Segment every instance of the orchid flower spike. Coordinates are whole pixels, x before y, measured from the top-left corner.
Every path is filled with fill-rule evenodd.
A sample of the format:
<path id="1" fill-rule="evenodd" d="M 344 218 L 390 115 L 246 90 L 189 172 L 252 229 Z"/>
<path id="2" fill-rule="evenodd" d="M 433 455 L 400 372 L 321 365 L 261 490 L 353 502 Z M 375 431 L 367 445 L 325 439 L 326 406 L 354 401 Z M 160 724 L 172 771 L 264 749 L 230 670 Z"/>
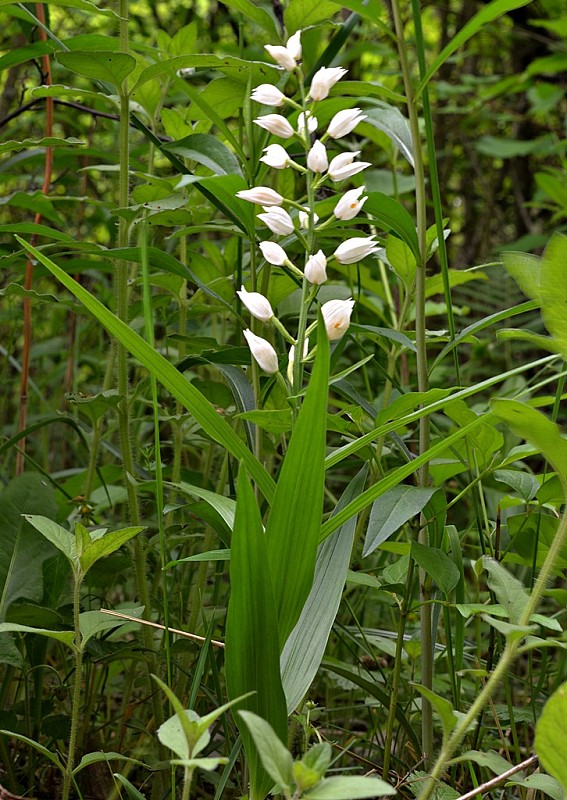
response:
<path id="1" fill-rule="evenodd" d="M 247 328 L 243 333 L 246 339 L 252 355 L 260 367 L 268 374 L 275 374 L 278 370 L 278 359 L 276 351 L 268 341 L 256 335 Z"/>

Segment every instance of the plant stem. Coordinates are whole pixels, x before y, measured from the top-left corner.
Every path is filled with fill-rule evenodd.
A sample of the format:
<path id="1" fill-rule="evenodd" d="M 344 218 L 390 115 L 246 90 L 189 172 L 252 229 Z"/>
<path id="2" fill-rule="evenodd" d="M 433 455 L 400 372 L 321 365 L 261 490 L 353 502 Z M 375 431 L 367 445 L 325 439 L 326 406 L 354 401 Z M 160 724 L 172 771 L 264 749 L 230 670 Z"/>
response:
<path id="1" fill-rule="evenodd" d="M 521 639 L 509 637 L 501 657 L 487 682 L 465 715 L 455 727 L 451 735 L 443 746 L 423 790 L 417 800 L 428 800 L 431 796 L 449 761 L 470 727 L 475 721 L 486 705 L 489 699 L 508 673 L 515 658 L 520 648 Z M 535 585 L 517 625 L 524 626 L 528 625 L 531 618 L 537 607 L 560 554 L 567 543 L 567 509 L 565 509 L 556 534 L 550 547 Z"/>
<path id="2" fill-rule="evenodd" d="M 427 253 L 426 236 L 426 211 L 425 174 L 422 154 L 417 107 L 414 97 L 412 78 L 408 59 L 402 19 L 398 0 L 393 0 L 392 5 L 398 51 L 403 78 L 413 149 L 416 186 L 416 205 L 417 231 L 420 254 L 420 261 L 417 265 L 415 286 L 417 371 L 418 391 L 425 392 L 428 388 L 428 376 L 425 322 L 425 286 Z M 431 606 L 429 602 L 428 580 L 424 571 L 419 569 L 420 604 L 421 658 L 421 683 L 429 689 L 433 688 L 433 648 Z M 433 750 L 433 734 L 432 711 L 430 703 L 423 697 L 422 704 L 422 746 L 426 766 Z M 423 455 L 429 449 L 430 433 L 429 416 L 423 416 L 419 423 L 419 455 Z M 424 487 L 428 482 L 428 466 L 425 462 L 420 468 L 418 474 L 418 485 Z M 429 545 L 428 531 L 422 520 L 419 531 L 419 542 L 425 546 Z"/>
<path id="3" fill-rule="evenodd" d="M 68 800 L 70 792 L 79 724 L 79 714 L 81 698 L 82 674 L 82 656 L 80 622 L 80 593 L 81 579 L 79 575 L 74 574 L 73 601 L 74 638 L 75 656 L 75 668 L 72 697 L 71 722 L 70 735 L 67 758 L 67 763 L 64 778 L 62 793 L 62 800 Z"/>

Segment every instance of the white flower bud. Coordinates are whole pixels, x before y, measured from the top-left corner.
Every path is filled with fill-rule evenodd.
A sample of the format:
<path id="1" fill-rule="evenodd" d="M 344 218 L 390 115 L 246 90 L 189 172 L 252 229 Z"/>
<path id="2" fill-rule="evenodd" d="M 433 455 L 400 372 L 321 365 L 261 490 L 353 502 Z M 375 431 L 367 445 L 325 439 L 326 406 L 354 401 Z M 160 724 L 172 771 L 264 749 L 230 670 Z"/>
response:
<path id="1" fill-rule="evenodd" d="M 333 117 L 328 127 L 327 134 L 331 137 L 337 139 L 342 137 L 352 132 L 359 123 L 366 119 L 366 115 L 361 114 L 361 108 L 354 108 L 340 111 Z"/>
<path id="2" fill-rule="evenodd" d="M 332 159 L 328 169 L 328 175 L 332 180 L 336 182 L 344 180 L 354 175 L 371 166 L 371 162 L 357 162 L 353 163 L 355 157 L 359 155 L 359 151 L 352 153 L 343 153 Z"/>
<path id="3" fill-rule="evenodd" d="M 298 212 L 298 217 L 300 228 L 307 230 L 309 227 L 309 209 L 304 207 L 304 210 Z M 319 220 L 319 216 L 314 213 L 313 221 L 316 225 Z"/>
<path id="4" fill-rule="evenodd" d="M 286 252 L 279 244 L 269 241 L 262 241 L 259 245 L 263 255 L 267 262 L 273 265 L 282 266 L 288 259 Z"/>
<path id="5" fill-rule="evenodd" d="M 332 341 L 340 339 L 348 329 L 352 312 L 355 303 L 351 298 L 347 300 L 332 300 L 327 302 L 322 305 L 321 310 L 323 317 L 328 338 Z"/>
<path id="6" fill-rule="evenodd" d="M 278 106 L 283 105 L 286 99 L 285 95 L 281 91 L 271 84 L 261 84 L 252 91 L 251 99 L 263 105 Z"/>
<path id="7" fill-rule="evenodd" d="M 374 240 L 374 236 L 368 237 L 356 237 L 348 239 L 344 242 L 335 250 L 334 255 L 338 262 L 342 264 L 349 264 L 358 262 L 367 256 L 377 251 L 379 248 Z"/>
<path id="8" fill-rule="evenodd" d="M 236 193 L 236 196 L 241 199 L 264 206 L 280 206 L 283 202 L 284 199 L 282 195 L 268 187 L 259 186 L 248 190 L 242 190 Z"/>
<path id="9" fill-rule="evenodd" d="M 333 213 L 336 218 L 342 220 L 351 220 L 357 215 L 368 198 L 366 197 L 359 199 L 361 194 L 365 191 L 365 186 L 347 191 L 335 206 Z"/>
<path id="10" fill-rule="evenodd" d="M 328 97 L 330 89 L 346 74 L 347 70 L 340 67 L 330 67 L 332 68 L 321 67 L 314 76 L 311 85 L 308 96 L 314 100 L 322 100 Z"/>
<path id="11" fill-rule="evenodd" d="M 322 250 L 320 250 L 314 255 L 309 256 L 305 266 L 304 273 L 307 280 L 312 284 L 319 285 L 323 283 L 327 280 L 326 268 L 327 260 Z"/>
<path id="12" fill-rule="evenodd" d="M 302 57 L 301 35 L 302 31 L 298 30 L 290 37 L 288 39 L 286 43 L 286 48 L 290 55 L 298 62 Z"/>
<path id="13" fill-rule="evenodd" d="M 290 384 L 293 383 L 293 371 L 295 356 L 295 346 L 291 344 L 289 352 L 287 372 L 287 377 Z M 303 358 L 307 357 L 309 344 L 309 339 L 305 338 L 304 343 L 304 347 Z"/>
<path id="14" fill-rule="evenodd" d="M 248 292 L 243 285 L 240 290 L 236 292 L 245 306 L 254 317 L 263 322 L 269 322 L 273 318 L 274 314 L 270 303 L 267 298 L 260 293 L 256 292 Z"/>
<path id="15" fill-rule="evenodd" d="M 318 119 L 309 111 L 301 112 L 298 116 L 297 126 L 297 130 L 300 136 L 305 137 L 305 115 L 306 113 L 307 119 L 307 126 L 309 134 L 313 133 L 318 127 Z"/>
<path id="16" fill-rule="evenodd" d="M 318 140 L 316 140 L 310 150 L 307 157 L 307 167 L 316 173 L 322 173 L 326 171 L 328 167 L 328 160 L 325 146 Z"/>
<path id="17" fill-rule="evenodd" d="M 243 333 L 246 339 L 252 355 L 260 367 L 262 369 L 269 374 L 273 374 L 278 371 L 278 360 L 276 351 L 268 341 L 256 335 L 247 328 Z"/>
<path id="18" fill-rule="evenodd" d="M 276 169 L 283 169 L 289 166 L 290 160 L 287 152 L 280 144 L 272 144 L 264 148 L 265 155 L 260 158 L 261 161 L 267 164 L 267 165 Z"/>
<path id="19" fill-rule="evenodd" d="M 281 235 L 288 235 L 294 232 L 294 224 L 292 219 L 286 210 L 280 207 L 267 207 L 263 210 L 267 213 L 262 214 L 258 214 L 258 218 L 264 222 L 264 223 L 273 233 Z"/>
<path id="20" fill-rule="evenodd" d="M 287 71 L 292 72 L 297 65 L 294 57 L 290 51 L 285 47 L 281 46 L 265 45 L 265 48 L 274 60 Z"/>
<path id="21" fill-rule="evenodd" d="M 270 114 L 268 115 L 261 116 L 254 120 L 254 123 L 273 134 L 281 137 L 282 138 L 291 138 L 294 134 L 294 130 L 286 118 L 281 115 L 275 114 Z"/>

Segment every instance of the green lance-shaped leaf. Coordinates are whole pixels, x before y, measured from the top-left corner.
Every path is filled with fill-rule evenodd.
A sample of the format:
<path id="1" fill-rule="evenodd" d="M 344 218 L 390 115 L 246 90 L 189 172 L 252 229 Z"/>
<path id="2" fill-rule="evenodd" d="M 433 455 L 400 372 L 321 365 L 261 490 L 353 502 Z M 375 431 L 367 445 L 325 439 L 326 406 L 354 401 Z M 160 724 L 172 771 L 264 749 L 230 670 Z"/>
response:
<path id="1" fill-rule="evenodd" d="M 454 562 L 450 559 L 448 555 L 438 548 L 425 546 L 417 542 L 412 542 L 411 549 L 411 556 L 416 562 L 436 583 L 447 597 L 458 583 L 460 578 L 460 571 Z"/>
<path id="2" fill-rule="evenodd" d="M 508 425 L 513 432 L 535 445 L 549 462 L 557 473 L 564 486 L 564 490 L 567 491 L 567 441 L 561 437 L 558 426 L 537 410 L 518 401 L 506 399 L 496 399 L 491 402 L 491 408 L 497 417 Z"/>
<path id="3" fill-rule="evenodd" d="M 521 619 L 528 602 L 529 598 L 522 583 L 512 575 L 496 559 L 486 556 L 482 556 L 482 564 L 488 575 L 488 585 L 493 592 L 497 600 L 508 612 L 510 623 L 515 626 Z"/>
<path id="4" fill-rule="evenodd" d="M 228 608 L 225 641 L 225 661 L 227 692 L 230 700 L 254 692 L 244 702 L 245 709 L 254 712 L 270 724 L 283 743 L 287 737 L 287 713 L 279 666 L 280 642 L 277 613 L 270 566 L 267 551 L 267 542 L 255 496 L 245 470 L 241 464 L 237 486 L 237 504 L 232 541 L 230 570 L 231 592 Z M 274 781 L 264 769 L 252 737 L 247 726 L 237 718 L 245 749 L 250 773 L 251 795 L 255 800 L 266 796 Z"/>
<path id="5" fill-rule="evenodd" d="M 567 796 L 567 762 L 564 747 L 559 744 L 566 742 L 567 732 L 567 683 L 563 683 L 548 700 L 537 723 L 534 746 L 541 763 L 550 774 L 560 782 Z"/>
<path id="6" fill-rule="evenodd" d="M 442 725 L 444 742 L 449 736 L 458 720 L 452 705 L 449 700 L 435 693 L 423 685 L 414 683 L 413 685 L 427 701 L 428 700 L 439 716 Z"/>
<path id="7" fill-rule="evenodd" d="M 121 546 L 145 529 L 142 525 L 135 527 L 130 527 L 104 534 L 101 538 L 91 541 L 83 551 L 80 557 L 81 568 L 84 574 L 88 571 L 93 564 L 100 559 L 111 554 L 121 547 Z"/>
<path id="8" fill-rule="evenodd" d="M 364 798 L 374 798 L 386 795 L 396 795 L 396 789 L 380 779 L 375 777 L 342 775 L 323 779 L 315 788 L 304 795 L 304 800 L 358 800 Z"/>
<path id="9" fill-rule="evenodd" d="M 23 598 L 33 602 L 40 602 L 43 595 L 43 570 L 44 562 L 55 554 L 52 546 L 40 536 L 26 520 L 22 514 L 43 511 L 55 515 L 56 507 L 51 486 L 37 473 L 26 473 L 10 482 L 0 497 L 0 612 L 0 621 L 4 618 L 8 608 L 15 600 Z"/>
<path id="10" fill-rule="evenodd" d="M 567 326 L 566 322 L 567 304 L 567 236 L 555 234 L 547 246 L 542 257 L 540 279 L 540 293 L 543 319 L 546 327 L 560 347 L 563 357 L 567 360 Z"/>
<path id="11" fill-rule="evenodd" d="M 127 76 L 135 69 L 136 61 L 134 57 L 128 54 L 103 51 L 73 51 L 75 52 L 59 53 L 56 60 L 69 70 L 85 77 L 106 82 L 119 87 Z"/>
<path id="12" fill-rule="evenodd" d="M 238 458 L 242 459 L 253 478 L 268 501 L 272 499 L 274 488 L 274 482 L 262 466 L 228 424 L 214 409 L 210 402 L 178 372 L 172 364 L 108 309 L 90 293 L 50 259 L 25 241 L 17 237 L 22 246 L 50 271 L 98 320 L 133 356 L 137 358 L 160 383 L 192 414 L 195 419 L 211 437 Z"/>
<path id="13" fill-rule="evenodd" d="M 242 174 L 238 161 L 232 152 L 214 136 L 206 134 L 192 134 L 180 140 L 165 144 L 164 148 L 184 157 L 197 162 L 208 168 L 217 175 Z"/>
<path id="14" fill-rule="evenodd" d="M 312 586 L 319 539 L 324 492 L 326 419 L 329 367 L 329 344 L 321 315 L 318 326 L 318 350 L 305 398 L 297 419 L 279 476 L 272 506 L 266 527 L 268 560 L 272 577 L 279 624 L 280 642 L 282 647 L 296 624 Z"/>
<path id="15" fill-rule="evenodd" d="M 418 263 L 421 259 L 414 220 L 403 206 L 396 200 L 380 192 L 370 192 L 364 208 L 368 213 L 388 230 L 394 231 L 408 246 Z"/>
<path id="16" fill-rule="evenodd" d="M 73 631 L 56 631 L 40 628 L 35 628 L 30 626 L 13 623 L 0 623 L 0 634 L 9 632 L 22 633 L 31 633 L 55 639 L 73 648 L 75 635 Z"/>
<path id="17" fill-rule="evenodd" d="M 324 654 L 331 629 L 337 613 L 344 587 L 352 550 L 357 518 L 353 516 L 319 546 L 313 584 L 298 621 L 286 642 L 281 654 L 280 662 L 282 678 L 289 714 L 295 709 L 308 690 L 317 672 Z M 363 491 L 368 469 L 367 465 L 360 470 L 344 491 L 334 512 L 338 512 Z"/>
<path id="18" fill-rule="evenodd" d="M 268 722 L 250 711 L 239 711 L 239 715 L 244 721 L 254 741 L 264 768 L 274 782 L 283 789 L 290 790 L 292 783 L 292 758 L 289 752 Z"/>

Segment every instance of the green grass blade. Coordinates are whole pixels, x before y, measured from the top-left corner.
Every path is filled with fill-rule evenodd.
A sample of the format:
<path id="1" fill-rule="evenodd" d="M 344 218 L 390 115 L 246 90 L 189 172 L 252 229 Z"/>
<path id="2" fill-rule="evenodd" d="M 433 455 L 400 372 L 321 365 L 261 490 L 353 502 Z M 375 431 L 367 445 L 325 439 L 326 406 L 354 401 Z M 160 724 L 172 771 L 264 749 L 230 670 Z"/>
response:
<path id="1" fill-rule="evenodd" d="M 225 659 L 227 692 L 230 700 L 254 691 L 243 703 L 244 708 L 257 714 L 270 723 L 281 740 L 285 743 L 287 734 L 287 715 L 285 697 L 281 683 L 279 659 L 280 649 L 276 606 L 266 547 L 266 540 L 257 503 L 245 470 L 241 465 L 237 488 L 237 506 L 232 540 L 230 573 L 231 593 L 228 609 L 225 640 Z M 250 775 L 251 797 L 257 800 L 266 796 L 274 783 L 264 770 L 249 730 L 239 717 L 235 716 L 244 743 Z"/>
<path id="2" fill-rule="evenodd" d="M 488 24 L 509 11 L 526 5 L 532 0 L 495 0 L 480 9 L 450 41 L 434 60 L 416 90 L 415 100 L 417 100 L 424 88 L 439 69 L 456 50 L 467 42 L 478 32 Z"/>
<path id="3" fill-rule="evenodd" d="M 295 425 L 279 476 L 272 506 L 266 529 L 268 558 L 273 580 L 282 647 L 296 623 L 312 586 L 320 531 L 324 486 L 324 468 L 326 429 L 326 414 L 329 368 L 329 344 L 321 319 L 318 331 L 318 351 L 306 395 Z"/>
<path id="4" fill-rule="evenodd" d="M 209 435 L 236 457 L 242 460 L 267 500 L 270 501 L 274 492 L 274 484 L 269 475 L 232 429 L 217 413 L 208 400 L 179 373 L 176 368 L 127 325 L 119 319 L 91 294 L 52 261 L 24 240 L 17 238 L 21 245 L 51 272 L 97 319 L 136 359 L 186 408 Z"/>

